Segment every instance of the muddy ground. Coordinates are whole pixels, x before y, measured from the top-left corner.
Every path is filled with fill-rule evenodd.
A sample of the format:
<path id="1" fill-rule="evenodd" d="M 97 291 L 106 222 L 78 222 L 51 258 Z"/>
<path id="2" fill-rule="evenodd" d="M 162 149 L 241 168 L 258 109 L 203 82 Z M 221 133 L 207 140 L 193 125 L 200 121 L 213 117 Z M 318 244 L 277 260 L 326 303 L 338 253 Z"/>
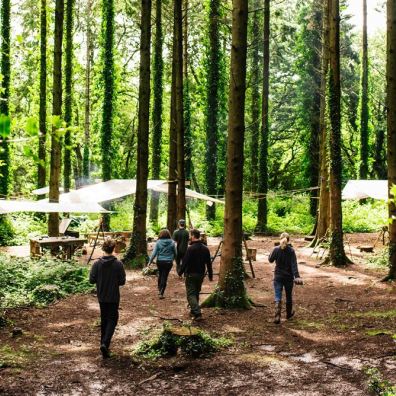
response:
<path id="1" fill-rule="evenodd" d="M 172 269 L 165 300 L 159 300 L 156 291 L 156 278 L 142 276 L 139 271 L 128 271 L 126 286 L 122 288 L 122 298 L 119 324 L 113 339 L 111 359 L 102 360 L 99 350 L 98 304 L 94 295 L 76 295 L 43 309 L 27 309 L 8 312 L 13 325 L 0 329 L 0 361 L 7 362 L 9 367 L 0 368 L 0 395 L 364 395 L 368 394 L 366 367 L 377 367 L 388 380 L 396 384 L 396 343 L 392 337 L 396 332 L 396 285 L 379 283 L 386 270 L 374 270 L 365 265 L 369 253 L 362 254 L 356 249 L 357 245 L 374 243 L 376 234 L 355 234 L 349 237 L 350 245 L 346 249 L 355 263 L 347 269 L 317 266 L 318 261 L 302 238 L 294 237 L 293 242 L 298 255 L 300 273 L 306 282 L 304 286 L 295 288 L 296 317 L 289 321 L 283 319 L 281 325 L 273 325 L 272 265 L 268 264 L 267 257 L 274 244 L 275 238 L 257 237 L 247 243 L 257 249 L 257 259 L 254 263 L 256 278 L 247 280 L 246 285 L 250 297 L 262 306 L 246 311 L 203 309 L 204 320 L 198 325 L 213 335 L 220 335 L 233 339 L 233 346 L 211 357 L 202 359 L 189 359 L 181 356 L 153 361 L 141 360 L 132 354 L 136 345 L 159 331 L 166 320 L 178 325 L 189 322 L 184 285 Z M 209 293 L 216 284 L 205 279 L 203 293 Z M 11 338 L 12 327 L 20 327 L 24 333 L 20 336 Z M 210 249 L 214 252 L 219 239 L 209 238 Z M 218 272 L 219 258 L 215 263 L 215 272 Z"/>

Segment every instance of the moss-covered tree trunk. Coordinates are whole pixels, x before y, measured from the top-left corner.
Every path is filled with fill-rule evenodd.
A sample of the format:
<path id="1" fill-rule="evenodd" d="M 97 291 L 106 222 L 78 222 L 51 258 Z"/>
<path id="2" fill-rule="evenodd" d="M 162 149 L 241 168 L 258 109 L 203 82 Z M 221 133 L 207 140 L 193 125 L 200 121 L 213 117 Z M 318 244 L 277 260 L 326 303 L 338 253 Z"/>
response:
<path id="1" fill-rule="evenodd" d="M 42 188 L 46 186 L 46 143 L 47 127 L 46 123 L 47 113 L 47 4 L 47 0 L 41 0 L 40 7 L 40 91 L 39 114 L 39 126 L 40 134 L 39 138 L 38 155 L 39 162 L 38 163 L 38 167 L 37 188 Z M 44 198 L 44 195 L 37 198 L 40 199 Z"/>
<path id="2" fill-rule="evenodd" d="M 322 24 L 323 24 L 322 33 L 321 64 L 320 101 L 319 129 L 320 133 L 319 147 L 319 162 L 320 166 L 319 175 L 319 184 L 320 188 L 319 193 L 319 200 L 316 231 L 314 240 L 312 242 L 312 246 L 315 246 L 318 241 L 324 237 L 330 226 L 330 212 L 329 189 L 329 182 L 328 131 L 326 119 L 326 96 L 327 78 L 329 62 L 329 13 L 328 0 L 323 1 Z"/>
<path id="3" fill-rule="evenodd" d="M 260 78 L 260 64 L 259 49 L 262 42 L 262 37 L 260 31 L 260 10 L 260 0 L 255 0 L 252 22 L 251 33 L 251 98 L 251 115 L 250 136 L 250 158 L 249 187 L 252 192 L 257 192 L 258 186 L 258 169 L 259 147 L 260 125 L 260 94 L 259 90 Z"/>
<path id="4" fill-rule="evenodd" d="M 56 0 L 55 9 L 54 47 L 53 74 L 53 99 L 52 114 L 54 118 L 60 120 L 62 113 L 62 53 L 63 31 L 64 9 L 64 0 Z M 62 141 L 59 132 L 60 122 L 55 122 L 52 127 L 51 142 L 50 180 L 49 187 L 49 202 L 59 202 L 59 190 L 61 170 L 61 145 Z M 48 232 L 49 236 L 59 236 L 59 213 L 50 213 L 48 221 Z"/>
<path id="5" fill-rule="evenodd" d="M 219 100 L 220 68 L 220 50 L 221 52 L 219 25 L 220 23 L 220 0 L 209 0 L 209 42 L 207 67 L 206 100 L 205 119 L 206 141 L 206 165 L 205 170 L 206 192 L 208 195 L 215 196 L 217 193 L 217 183 L 218 145 L 219 141 L 218 137 L 219 133 Z M 214 220 L 216 211 L 215 205 L 207 206 L 206 214 L 208 220 Z"/>
<path id="6" fill-rule="evenodd" d="M 2 76 L 0 96 L 0 114 L 9 118 L 9 107 L 10 85 L 11 74 L 10 53 L 10 29 L 11 5 L 10 0 L 3 0 L 1 6 L 1 72 Z M 1 136 L 0 149 L 0 196 L 3 198 L 8 196 L 9 188 L 10 170 L 9 172 L 10 160 L 10 149 L 8 141 L 7 143 L 8 136 L 7 135 Z"/>
<path id="7" fill-rule="evenodd" d="M 159 179 L 160 177 L 162 146 L 161 142 L 162 140 L 163 119 L 162 115 L 163 109 L 163 53 L 162 8 L 162 0 L 156 0 L 155 25 L 154 61 L 153 68 L 153 92 L 152 137 L 152 151 L 151 174 L 152 179 Z M 158 225 L 159 196 L 158 192 L 152 191 L 151 195 L 150 214 L 150 220 L 154 225 Z"/>
<path id="8" fill-rule="evenodd" d="M 387 64 L 386 68 L 387 86 L 387 107 L 388 111 L 387 120 L 387 150 L 388 172 L 388 179 L 389 191 L 396 183 L 396 55 L 396 5 L 394 0 L 387 0 Z M 389 273 L 386 280 L 396 279 L 396 220 L 396 205 L 395 201 L 396 197 L 390 193 L 389 208 L 389 217 L 392 221 L 389 226 Z"/>
<path id="9" fill-rule="evenodd" d="M 123 261 L 127 264 L 134 260 L 138 266 L 143 266 L 146 262 L 147 251 L 146 232 L 147 204 L 148 195 L 147 192 L 149 144 L 150 95 L 150 56 L 151 34 L 151 0 L 141 0 L 141 26 L 140 53 L 139 90 L 138 134 L 137 139 L 137 169 L 136 188 L 134 208 L 132 239 Z"/>
<path id="10" fill-rule="evenodd" d="M 114 0 L 103 0 L 102 5 L 102 29 L 103 55 L 103 80 L 104 92 L 102 114 L 101 136 L 102 174 L 102 181 L 110 180 L 112 176 L 112 146 L 113 125 L 114 79 L 114 4 Z M 106 213 L 103 217 L 103 225 L 105 230 L 110 229 L 110 216 Z"/>
<path id="11" fill-rule="evenodd" d="M 310 136 L 308 149 L 309 153 L 308 157 L 309 161 L 308 169 L 309 187 L 314 188 L 319 185 L 320 163 L 320 135 L 321 131 L 320 127 L 321 95 L 321 41 L 323 22 L 323 12 L 322 5 L 320 1 L 313 2 L 312 21 L 314 31 L 312 34 L 312 43 L 313 47 L 310 52 L 309 67 L 309 72 L 311 76 L 313 87 L 312 92 L 308 92 L 308 95 L 311 95 L 309 121 L 310 119 Z M 318 190 L 314 189 L 310 193 L 311 198 L 310 203 L 310 212 L 313 217 L 317 219 L 318 199 L 319 195 Z"/>
<path id="12" fill-rule="evenodd" d="M 362 61 L 360 107 L 360 166 L 359 173 L 360 179 L 367 179 L 368 175 L 368 163 L 369 151 L 368 147 L 369 133 L 369 111 L 368 78 L 369 73 L 368 68 L 368 50 L 367 27 L 367 0 L 363 0 L 363 21 L 362 44 Z"/>
<path id="13" fill-rule="evenodd" d="M 374 156 L 373 169 L 372 171 L 374 178 L 381 180 L 387 179 L 387 171 L 386 150 L 385 146 L 386 140 L 386 110 L 386 105 L 379 102 L 376 107 L 376 111 L 375 118 L 377 121 L 377 126 L 375 130 L 375 139 Z"/>
<path id="14" fill-rule="evenodd" d="M 189 63 L 189 54 L 188 52 L 189 48 L 188 44 L 189 28 L 189 0 L 184 0 L 184 4 L 183 9 L 184 9 L 183 24 L 183 79 L 184 103 L 183 101 L 184 109 L 184 124 L 185 146 L 185 179 L 190 182 L 192 177 L 192 141 L 191 118 L 190 86 L 188 69 Z"/>
<path id="15" fill-rule="evenodd" d="M 267 232 L 267 203 L 268 183 L 268 152 L 269 130 L 269 78 L 270 56 L 270 0 L 264 0 L 264 29 L 263 52 L 263 82 L 262 105 L 262 113 L 259 160 L 258 201 L 258 210 L 256 230 L 260 232 Z"/>
<path id="16" fill-rule="evenodd" d="M 171 233 L 176 228 L 177 220 L 177 198 L 176 194 L 178 181 L 177 176 L 177 160 L 178 150 L 177 141 L 178 137 L 177 132 L 177 109 L 176 111 L 177 95 L 176 91 L 177 89 L 177 71 L 176 62 L 178 49 L 176 40 L 177 34 L 176 15 L 177 5 L 175 0 L 174 7 L 173 39 L 172 56 L 172 69 L 171 92 L 170 128 L 169 139 L 169 149 L 168 194 L 167 227 Z"/>
<path id="17" fill-rule="evenodd" d="M 330 231 L 331 237 L 330 242 L 329 253 L 327 261 L 335 266 L 343 266 L 349 263 L 344 250 L 342 223 L 341 190 L 342 166 L 341 143 L 341 97 L 340 74 L 340 23 L 339 0 L 329 0 L 329 84 L 328 89 L 330 125 Z"/>
<path id="18" fill-rule="evenodd" d="M 173 66 L 176 70 L 176 84 L 175 88 L 176 92 L 175 105 L 176 124 L 177 144 L 177 219 L 185 219 L 186 209 L 185 184 L 185 148 L 184 125 L 183 85 L 183 23 L 182 0 L 175 0 L 174 7 L 174 13 L 175 33 L 174 44 L 176 47 L 175 57 L 173 60 Z"/>
<path id="19" fill-rule="evenodd" d="M 83 180 L 84 184 L 88 182 L 90 178 L 90 127 L 91 123 L 90 119 L 91 105 L 91 73 L 93 53 L 92 33 L 91 29 L 92 13 L 92 0 L 87 0 L 86 13 L 86 56 L 85 63 L 86 67 L 85 74 L 85 104 L 84 127 L 83 163 L 82 168 Z"/>
<path id="20" fill-rule="evenodd" d="M 242 204 L 244 149 L 246 68 L 248 6 L 246 0 L 233 0 L 232 40 L 231 59 L 231 74 L 230 79 L 228 133 L 226 186 L 225 199 L 224 234 L 224 241 L 221 259 L 219 281 L 215 291 L 204 304 L 204 306 L 219 306 L 233 308 L 248 308 L 249 304 L 243 280 L 244 276 L 241 247 L 242 241 Z"/>
<path id="21" fill-rule="evenodd" d="M 75 0 L 66 0 L 66 9 L 65 32 L 65 88 L 65 97 L 64 120 L 67 127 L 71 127 L 72 123 L 72 105 L 73 101 L 72 90 L 73 66 L 73 36 L 74 14 L 74 4 Z M 71 174 L 72 170 L 71 157 L 71 147 L 72 143 L 70 130 L 68 129 L 65 134 L 64 141 L 64 154 L 63 165 L 64 187 L 64 192 L 69 192 L 71 185 Z"/>

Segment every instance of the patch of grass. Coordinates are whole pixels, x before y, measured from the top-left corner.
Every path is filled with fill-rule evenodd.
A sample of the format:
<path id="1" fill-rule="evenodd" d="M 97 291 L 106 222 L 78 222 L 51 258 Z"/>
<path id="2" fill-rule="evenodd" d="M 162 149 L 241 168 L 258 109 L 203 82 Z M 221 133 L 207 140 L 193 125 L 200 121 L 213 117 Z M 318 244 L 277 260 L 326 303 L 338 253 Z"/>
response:
<path id="1" fill-rule="evenodd" d="M 299 319 L 301 320 L 296 320 L 293 322 L 298 328 L 303 329 L 311 329 L 320 330 L 324 328 L 324 323 L 318 322 L 309 321 Z"/>
<path id="2" fill-rule="evenodd" d="M 210 355 L 222 348 L 230 346 L 233 342 L 225 337 L 216 338 L 212 337 L 207 333 L 199 329 L 188 327 L 174 328 L 166 324 L 160 334 L 152 339 L 139 344 L 135 352 L 136 355 L 149 359 L 155 359 L 161 357 L 175 356 L 179 350 L 184 355 L 194 358 L 198 358 Z"/>
<path id="3" fill-rule="evenodd" d="M 396 396 L 396 386 L 393 386 L 388 380 L 384 379 L 378 369 L 373 367 L 369 367 L 365 371 L 369 378 L 368 385 L 369 391 L 373 394 L 377 396 Z"/>
<path id="4" fill-rule="evenodd" d="M 377 253 L 367 258 L 367 262 L 370 267 L 379 268 L 388 268 L 389 266 L 389 247 L 385 245 L 384 249 Z"/>
<path id="5" fill-rule="evenodd" d="M 388 335 L 391 335 L 394 339 L 396 336 L 396 334 L 394 334 L 394 331 L 388 330 L 382 330 L 373 329 L 366 331 L 366 333 L 369 336 Z"/>
<path id="6" fill-rule="evenodd" d="M 374 311 L 358 312 L 351 314 L 356 317 L 369 318 L 370 318 L 391 319 L 396 318 L 396 309 L 390 309 L 392 310 L 384 311 Z"/>
<path id="7" fill-rule="evenodd" d="M 18 350 L 13 349 L 10 345 L 5 345 L 0 348 L 0 368 L 14 368 L 23 367 L 28 361 L 34 357 L 35 353 L 27 346 L 23 346 Z"/>

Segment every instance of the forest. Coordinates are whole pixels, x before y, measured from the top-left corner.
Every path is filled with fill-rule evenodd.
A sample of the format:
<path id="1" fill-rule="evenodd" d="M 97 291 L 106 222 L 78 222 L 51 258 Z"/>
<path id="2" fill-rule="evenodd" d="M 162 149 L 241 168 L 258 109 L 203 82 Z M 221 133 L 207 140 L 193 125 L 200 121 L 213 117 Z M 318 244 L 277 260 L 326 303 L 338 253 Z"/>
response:
<path id="1" fill-rule="evenodd" d="M 396 0 L 14 0 L 0 0 L 0 395 L 27 394 L 195 394 L 396 395 L 396 285 Z M 211 252 L 206 274 L 215 282 L 202 281 L 196 296 L 204 315 L 194 316 L 189 294 L 188 273 L 182 279 L 176 254 L 176 271 L 171 270 L 167 292 L 159 289 L 162 275 L 159 255 L 155 267 L 151 265 L 165 229 L 175 232 L 186 223 L 191 232 L 190 250 L 194 245 L 194 229 Z M 100 360 L 96 337 L 102 329 L 92 278 L 93 268 L 106 250 L 106 234 L 114 238 L 115 254 L 126 270 L 126 284 L 121 289 L 120 317 L 109 359 Z M 283 249 L 285 235 L 295 259 L 290 289 L 284 285 L 287 300 L 283 310 L 277 294 L 276 278 L 279 262 L 270 259 L 277 249 Z M 187 316 L 186 297 L 192 313 Z"/>

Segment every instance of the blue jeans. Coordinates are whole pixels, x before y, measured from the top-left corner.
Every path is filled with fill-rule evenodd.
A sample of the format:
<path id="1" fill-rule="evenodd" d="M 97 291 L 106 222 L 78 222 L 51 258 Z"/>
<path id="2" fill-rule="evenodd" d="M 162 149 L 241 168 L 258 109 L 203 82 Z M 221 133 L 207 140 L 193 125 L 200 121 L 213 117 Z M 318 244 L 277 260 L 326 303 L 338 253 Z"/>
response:
<path id="1" fill-rule="evenodd" d="M 283 288 L 285 288 L 286 300 L 286 304 L 292 304 L 292 300 L 293 280 L 274 280 L 273 282 L 275 297 L 275 302 L 281 302 L 282 300 L 282 294 Z"/>

